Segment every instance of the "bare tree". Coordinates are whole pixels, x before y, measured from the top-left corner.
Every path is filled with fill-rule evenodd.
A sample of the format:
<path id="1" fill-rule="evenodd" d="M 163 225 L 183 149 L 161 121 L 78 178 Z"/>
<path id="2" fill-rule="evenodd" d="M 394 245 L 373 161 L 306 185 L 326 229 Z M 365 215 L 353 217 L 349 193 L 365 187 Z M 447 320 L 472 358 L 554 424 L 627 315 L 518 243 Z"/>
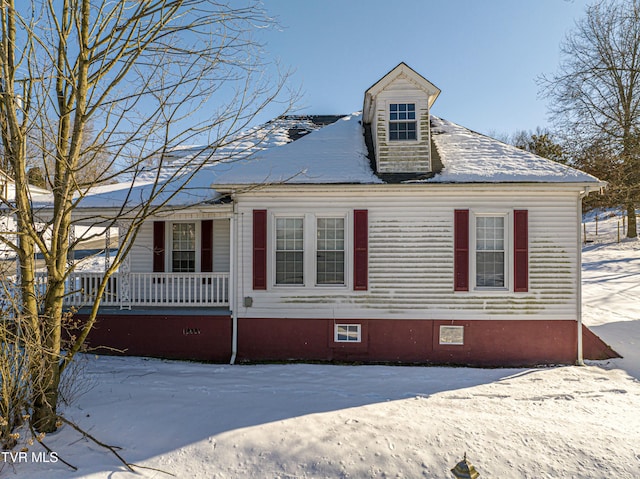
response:
<path id="1" fill-rule="evenodd" d="M 561 129 L 568 131 L 587 146 L 595 144 L 611 146 L 610 155 L 619 159 L 622 163 L 620 178 L 625 187 L 623 203 L 627 210 L 628 220 L 628 237 L 637 237 L 635 206 L 640 197 L 640 170 L 638 140 L 640 131 L 640 0 L 615 1 L 611 0 L 602 0 L 587 8 L 585 17 L 577 22 L 575 28 L 567 37 L 561 46 L 562 62 L 558 73 L 548 78 L 542 78 L 542 85 L 551 102 L 551 112 L 556 123 Z"/>
<path id="2" fill-rule="evenodd" d="M 0 241 L 15 251 L 19 261 L 19 313 L 22 327 L 40 348 L 30 355 L 32 376 L 31 423 L 40 432 L 56 430 L 59 377 L 80 349 L 93 325 L 108 278 L 119 267 L 142 222 L 162 206 L 155 200 L 169 201 L 222 147 L 253 121 L 259 112 L 283 95 L 286 77 L 264 62 L 259 44 L 254 40 L 253 30 L 273 24 L 256 0 L 243 2 L 200 0 L 5 0 L 0 3 L 0 82 L 0 133 L 7 161 L 11 164 L 16 186 L 15 202 L 4 205 L 15 213 L 18 229 L 17 241 L 10 235 L 0 235 Z M 92 188 L 116 180 L 134 180 L 144 174 L 152 183 L 145 201 L 128 201 L 110 216 L 95 219 L 105 228 L 115 224 L 118 217 L 126 216 L 129 227 L 120 237 L 121 246 L 104 275 L 88 318 L 67 348 L 62 346 L 64 283 L 73 268 L 67 261 L 74 219 L 73 212 Z M 52 192 L 49 208 L 42 212 L 34 210 L 28 187 L 29 151 L 36 149 L 43 159 Z M 172 168 L 164 168 L 166 155 L 172 144 L 202 143 L 200 153 Z M 37 294 L 35 248 L 41 252 L 46 265 L 47 283 L 42 296 Z M 81 174 L 97 160 L 104 166 L 88 179 Z M 291 95 L 281 105 L 283 112 L 290 106 Z M 147 171 L 151 159 L 157 159 L 155 170 Z"/>
<path id="3" fill-rule="evenodd" d="M 85 189 L 97 183 L 103 183 L 101 177 L 113 177 L 117 176 L 112 154 L 107 150 L 108 145 L 99 139 L 95 138 L 96 132 L 92 122 L 88 122 L 84 128 L 81 149 L 83 155 L 79 158 L 77 170 L 73 173 L 79 189 Z M 53 129 L 46 131 L 32 131 L 28 143 L 28 149 L 27 153 L 30 166 L 29 170 L 30 174 L 31 184 L 52 190 L 55 179 L 55 158 L 47 152 L 55 150 L 55 137 L 57 130 L 57 125 L 46 125 L 45 127 Z"/>

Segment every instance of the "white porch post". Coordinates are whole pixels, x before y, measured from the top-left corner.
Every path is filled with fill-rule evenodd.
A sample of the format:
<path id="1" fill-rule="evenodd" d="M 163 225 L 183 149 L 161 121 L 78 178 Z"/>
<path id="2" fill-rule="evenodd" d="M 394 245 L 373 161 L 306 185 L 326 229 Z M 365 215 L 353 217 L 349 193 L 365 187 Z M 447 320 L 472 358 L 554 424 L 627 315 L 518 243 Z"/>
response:
<path id="1" fill-rule="evenodd" d="M 107 271 L 110 265 L 110 243 L 111 239 L 110 234 L 110 227 L 105 228 L 105 271 Z"/>
<path id="2" fill-rule="evenodd" d="M 122 310 L 126 309 L 131 310 L 130 270 L 130 262 L 129 255 L 125 255 L 123 258 L 119 268 L 118 281 L 119 279 L 118 292 L 120 299 L 120 309 Z M 119 237 L 122 238 L 126 236 L 126 231 L 130 228 L 131 222 L 127 221 L 118 221 Z M 122 249 L 127 245 L 119 244 L 119 248 Z"/>
<path id="3" fill-rule="evenodd" d="M 232 354 L 230 360 L 230 364 L 235 364 L 238 348 L 238 318 L 237 313 L 239 289 L 238 288 L 238 275 L 239 267 L 238 263 L 239 253 L 239 241 L 238 230 L 241 225 L 239 225 L 239 215 L 237 209 L 237 201 L 234 194 L 233 199 L 233 212 L 230 221 L 230 269 L 228 290 L 229 292 L 229 305 L 231 310 L 232 322 Z"/>

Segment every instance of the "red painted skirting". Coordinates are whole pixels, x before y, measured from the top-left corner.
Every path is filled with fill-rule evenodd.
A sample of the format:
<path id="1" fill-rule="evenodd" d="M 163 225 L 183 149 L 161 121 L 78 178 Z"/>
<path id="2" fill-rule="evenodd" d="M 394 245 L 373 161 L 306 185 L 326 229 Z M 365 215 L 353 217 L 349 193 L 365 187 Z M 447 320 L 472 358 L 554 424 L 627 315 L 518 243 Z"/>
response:
<path id="1" fill-rule="evenodd" d="M 582 328 L 583 334 L 583 348 L 585 352 L 586 350 L 584 359 L 597 360 L 602 360 L 620 357 L 622 357 L 602 340 L 602 339 L 589 329 L 584 324 Z"/>
<path id="2" fill-rule="evenodd" d="M 146 356 L 177 359 L 189 359 L 220 362 L 228 362 L 231 355 L 231 318 L 227 315 L 206 316 L 202 315 L 122 314 L 100 314 L 96 323 L 89 336 L 89 346 L 97 352 L 105 354 L 117 354 L 112 348 L 123 351 L 122 354 L 134 356 Z M 79 314 L 75 316 L 83 320 L 83 315 Z"/>
<path id="3" fill-rule="evenodd" d="M 257 319 L 239 318 L 238 323 L 238 361 L 272 361 L 303 360 L 359 362 L 384 362 L 489 366 L 526 366 L 542 364 L 575 364 L 577 357 L 577 330 L 575 321 L 540 321 L 530 320 L 508 321 L 356 320 L 310 319 Z M 229 315 L 202 315 L 120 314 L 101 314 L 89 338 L 89 345 L 99 353 L 114 354 L 112 348 L 123 350 L 123 354 L 169 358 L 229 362 L 231 355 L 232 325 Z M 590 330 L 583 328 L 583 343 L 584 359 L 605 359 L 618 356 Z M 361 325 L 361 343 L 334 343 L 334 323 L 353 323 Z M 439 343 L 440 325 L 464 326 L 464 345 L 443 345 Z"/>
<path id="4" fill-rule="evenodd" d="M 362 325 L 362 341 L 358 343 L 337 343 L 333 342 L 334 320 L 312 319 L 249 319 L 243 318 L 239 320 L 238 339 L 238 359 L 242 361 L 279 360 L 296 360 L 394 362 L 488 366 L 518 366 L 542 364 L 575 364 L 577 357 L 577 330 L 575 321 L 537 321 L 533 320 L 497 321 L 357 320 L 335 321 L 341 323 L 357 323 Z M 584 359 L 601 359 L 617 355 L 595 335 L 585 328 L 584 339 Z M 464 326 L 464 345 L 439 345 L 440 325 Z"/>

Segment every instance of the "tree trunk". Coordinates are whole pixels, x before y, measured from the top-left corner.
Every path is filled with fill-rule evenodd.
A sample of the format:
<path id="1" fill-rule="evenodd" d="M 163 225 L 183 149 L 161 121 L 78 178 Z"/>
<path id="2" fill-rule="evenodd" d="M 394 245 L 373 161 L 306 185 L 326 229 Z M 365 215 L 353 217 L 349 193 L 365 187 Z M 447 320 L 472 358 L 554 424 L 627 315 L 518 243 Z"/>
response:
<path id="1" fill-rule="evenodd" d="M 64 277 L 49 278 L 43 313 L 41 318 L 43 333 L 40 363 L 42 368 L 39 383 L 34 384 L 34 391 L 33 418 L 32 423 L 37 431 L 49 433 L 57 430 L 57 413 L 58 391 L 61 375 L 61 359 L 62 305 L 65 290 Z M 54 268 L 49 267 L 47 272 L 54 273 Z"/>
<path id="2" fill-rule="evenodd" d="M 627 204 L 627 220 L 628 225 L 627 230 L 627 238 L 637 238 L 637 223 L 635 209 L 635 204 L 631 202 Z"/>
<path id="3" fill-rule="evenodd" d="M 252 57 L 254 42 L 251 35 L 256 25 L 269 26 L 272 22 L 254 1 L 238 7 L 200 0 L 186 1 L 135 2 L 132 8 L 123 7 L 121 2 L 98 0 L 61 0 L 57 2 L 0 1 L 0 145 L 3 159 L 14 176 L 18 240 L 4 234 L 3 241 L 15 250 L 20 260 L 19 298 L 13 310 L 28 324 L 21 332 L 34 350 L 29 353 L 29 378 L 22 382 L 27 391 L 32 426 L 40 432 L 56 431 L 58 388 L 64 369 L 80 349 L 95 320 L 106 282 L 128 251 L 144 219 L 156 211 L 154 199 L 167 191 L 159 183 L 152 187 L 153 194 L 137 210 L 122 209 L 132 216 L 111 269 L 105 274 L 95 300 L 89 302 L 91 313 L 82 332 L 62 354 L 64 282 L 73 270 L 67 262 L 72 212 L 88 188 L 110 183 L 122 173 L 127 180 L 145 170 L 149 158 L 164 158 L 167 146 L 193 140 L 196 133 L 209 131 L 221 135 L 208 140 L 213 148 L 245 130 L 265 107 L 281 96 L 288 73 L 271 89 L 253 74 L 266 67 L 262 56 Z M 53 195 L 53 204 L 43 210 L 33 210 L 27 172 L 31 161 L 42 155 L 41 167 L 46 169 L 46 181 Z M 220 107 L 214 90 L 234 83 L 243 95 L 233 96 Z M 38 281 L 34 251 L 41 252 L 47 267 L 47 291 Z M 207 119 L 197 118 L 195 126 L 174 129 L 176 119 L 195 115 L 199 109 L 207 113 Z M 89 166 L 95 169 L 95 160 L 104 155 L 109 158 L 107 167 L 88 178 L 81 175 Z M 150 99 L 150 108 L 139 118 L 130 116 L 135 106 Z M 197 154 L 190 162 L 194 173 L 209 160 Z M 190 176 L 176 174 L 178 190 L 187 186 Z M 107 227 L 117 219 L 95 217 L 96 224 Z M 234 29 L 234 35 L 218 36 L 219 27 Z M 184 105 L 197 105 L 197 109 L 182 116 Z M 180 45 L 181 38 L 197 38 L 197 48 L 192 48 L 192 40 Z M 96 135 L 88 133 L 92 119 L 99 127 Z M 167 42 L 168 34 L 179 43 Z M 125 151 L 135 152 L 129 160 Z"/>
<path id="4" fill-rule="evenodd" d="M 33 412 L 31 422 L 36 431 L 47 433 L 55 432 L 57 428 L 57 415 L 58 387 L 60 382 L 59 363 L 59 359 L 46 351 L 40 363 L 42 377 L 40 379 L 40 384 L 35 384 L 33 403 Z"/>
<path id="5" fill-rule="evenodd" d="M 21 296 L 19 313 L 25 317 L 27 326 L 23 333 L 26 347 L 29 351 L 32 411 L 31 423 L 37 431 L 49 433 L 56 430 L 58 386 L 60 377 L 58 364 L 60 353 L 60 336 L 51 328 L 53 317 L 49 315 L 40 315 L 40 307 L 36 296 L 37 284 L 35 274 L 35 247 L 33 238 L 28 234 L 31 212 L 25 177 L 19 170 L 16 174 L 16 205 L 18 210 L 17 219 L 18 231 L 25 232 L 19 236 L 19 256 Z M 16 164 L 23 164 L 25 158 L 20 156 Z M 25 151 L 18 148 L 18 152 Z"/>

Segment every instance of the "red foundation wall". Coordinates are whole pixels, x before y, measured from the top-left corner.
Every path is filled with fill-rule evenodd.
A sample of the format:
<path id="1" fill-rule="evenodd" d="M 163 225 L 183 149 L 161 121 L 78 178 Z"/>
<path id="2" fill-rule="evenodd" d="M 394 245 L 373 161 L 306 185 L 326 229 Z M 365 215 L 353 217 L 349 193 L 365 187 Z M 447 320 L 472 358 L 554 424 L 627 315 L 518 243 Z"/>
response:
<path id="1" fill-rule="evenodd" d="M 542 321 L 526 320 L 510 321 L 366 320 L 300 319 L 265 319 L 239 318 L 238 323 L 238 361 L 315 361 L 376 362 L 471 365 L 476 366 L 528 366 L 542 364 L 575 364 L 577 357 L 577 327 L 575 321 Z M 96 352 L 106 354 L 119 354 L 223 362 L 227 362 L 231 359 L 232 323 L 229 315 L 193 315 L 121 314 L 100 314 L 87 343 Z M 583 345 L 584 359 L 604 359 L 618 356 L 604 342 L 587 328 L 583 328 Z M 339 343 L 334 341 L 334 323 L 361 325 L 361 341 L 357 343 Z M 440 325 L 464 326 L 464 345 L 443 345 L 439 343 Z M 76 318 L 84 319 L 79 313 Z"/>
<path id="2" fill-rule="evenodd" d="M 238 324 L 238 359 L 242 361 L 287 360 L 349 361 L 448 364 L 486 366 L 520 366 L 542 364 L 575 364 L 577 357 L 577 326 L 575 321 L 490 321 L 486 320 L 466 321 L 404 320 L 336 320 L 339 324 L 352 323 L 361 324 L 361 343 L 334 343 L 334 319 L 258 319 L 240 318 Z M 601 359 L 618 355 L 588 329 L 584 328 L 584 359 Z M 464 345 L 439 345 L 440 325 L 464 326 Z"/>
<path id="3" fill-rule="evenodd" d="M 188 359 L 219 362 L 228 362 L 231 356 L 232 326 L 230 315 L 214 316 L 196 315 L 100 314 L 88 338 L 88 346 L 97 353 L 119 354 L 112 349 L 121 350 L 123 355 L 157 357 L 175 359 Z M 84 319 L 83 315 L 77 314 L 76 318 Z"/>

